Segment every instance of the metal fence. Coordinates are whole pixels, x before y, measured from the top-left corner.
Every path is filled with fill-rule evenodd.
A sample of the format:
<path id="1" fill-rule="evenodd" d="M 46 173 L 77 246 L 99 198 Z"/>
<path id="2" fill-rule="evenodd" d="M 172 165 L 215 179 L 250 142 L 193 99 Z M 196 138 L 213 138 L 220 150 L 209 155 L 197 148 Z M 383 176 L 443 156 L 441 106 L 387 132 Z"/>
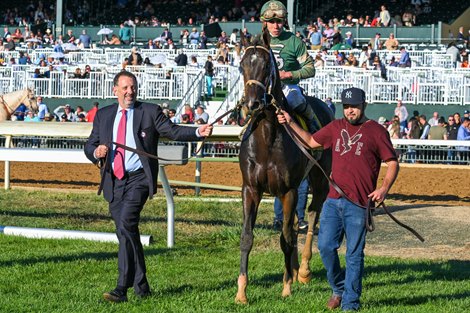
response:
<path id="1" fill-rule="evenodd" d="M 470 165 L 470 141 L 457 141 L 451 140 L 447 141 L 437 140 L 420 140 L 398 139 L 392 139 L 400 163 L 444 164 L 463 165 Z M 52 137 L 46 136 L 18 136 L 12 138 L 13 147 L 22 148 L 57 149 L 76 149 L 83 150 L 87 139 L 82 138 Z M 207 142 L 205 143 L 200 156 L 216 158 L 219 157 L 238 157 L 240 142 L 220 141 L 218 142 Z M 188 150 L 189 156 L 196 156 L 197 148 L 197 143 L 165 142 L 168 145 L 188 145 Z M 5 147 L 5 137 L 0 137 L 0 147 Z"/>

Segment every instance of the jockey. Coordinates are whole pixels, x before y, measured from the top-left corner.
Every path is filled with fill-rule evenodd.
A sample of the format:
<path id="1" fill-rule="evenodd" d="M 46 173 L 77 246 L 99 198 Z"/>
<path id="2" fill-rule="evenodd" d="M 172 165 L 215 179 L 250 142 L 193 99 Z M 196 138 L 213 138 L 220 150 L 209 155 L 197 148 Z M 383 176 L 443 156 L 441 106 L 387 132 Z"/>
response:
<path id="1" fill-rule="evenodd" d="M 305 118 L 308 126 L 308 130 L 312 133 L 319 129 L 315 119 L 315 114 L 312 108 L 307 102 L 298 84 L 301 79 L 306 79 L 315 75 L 314 61 L 307 51 L 306 44 L 292 32 L 284 30 L 284 27 L 288 28 L 287 19 L 287 9 L 280 1 L 270 0 L 263 5 L 261 9 L 260 18 L 263 23 L 263 29 L 267 28 L 271 37 L 270 46 L 276 58 L 283 87 L 283 92 L 287 100 L 288 105 L 291 110 Z"/>

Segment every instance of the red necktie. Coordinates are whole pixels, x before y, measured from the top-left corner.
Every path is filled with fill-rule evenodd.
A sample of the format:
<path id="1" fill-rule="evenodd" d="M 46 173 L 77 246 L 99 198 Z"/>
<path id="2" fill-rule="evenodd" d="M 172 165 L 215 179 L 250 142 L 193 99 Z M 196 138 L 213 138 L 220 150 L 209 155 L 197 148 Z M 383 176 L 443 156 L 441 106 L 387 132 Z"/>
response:
<path id="1" fill-rule="evenodd" d="M 124 176 L 125 170 L 125 151 L 122 147 L 117 147 L 115 152 L 114 163 L 114 173 L 117 178 L 121 180 Z M 116 141 L 117 143 L 125 145 L 126 141 L 126 129 L 127 119 L 126 110 L 121 110 L 122 115 L 118 126 L 117 137 Z"/>

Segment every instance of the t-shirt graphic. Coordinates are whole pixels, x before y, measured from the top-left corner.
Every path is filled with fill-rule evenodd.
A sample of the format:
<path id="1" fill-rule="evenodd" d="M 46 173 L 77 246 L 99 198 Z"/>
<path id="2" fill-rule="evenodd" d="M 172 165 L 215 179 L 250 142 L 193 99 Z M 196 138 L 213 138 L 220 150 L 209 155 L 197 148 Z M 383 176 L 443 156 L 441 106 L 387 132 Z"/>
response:
<path id="1" fill-rule="evenodd" d="M 349 152 L 355 144 L 359 141 L 362 136 L 362 132 L 361 134 L 354 134 L 352 138 L 350 138 L 350 136 L 347 130 L 346 129 L 342 129 L 341 132 L 342 142 L 343 140 L 342 147 L 344 148 L 340 155 L 342 156 L 343 155 Z"/>

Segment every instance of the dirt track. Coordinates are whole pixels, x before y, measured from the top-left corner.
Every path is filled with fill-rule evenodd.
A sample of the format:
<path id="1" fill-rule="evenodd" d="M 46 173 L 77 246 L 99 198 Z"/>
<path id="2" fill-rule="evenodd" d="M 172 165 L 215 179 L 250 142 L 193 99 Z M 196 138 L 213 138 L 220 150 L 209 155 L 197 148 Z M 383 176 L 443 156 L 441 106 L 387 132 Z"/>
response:
<path id="1" fill-rule="evenodd" d="M 396 217 L 415 228 L 427 239 L 423 245 L 405 230 L 396 225 L 382 212 L 378 210 L 376 218 L 377 230 L 368 235 L 367 255 L 380 255 L 417 258 L 470 260 L 470 240 L 468 236 L 470 225 L 470 167 L 451 168 L 421 167 L 410 167 L 402 166 L 398 178 L 389 195 L 388 204 Z M 58 188 L 62 190 L 97 190 L 99 182 L 99 170 L 93 165 L 30 163 L 11 162 L 11 187 Z M 203 163 L 202 178 L 203 183 L 241 186 L 241 176 L 237 163 L 209 163 Z M 184 166 L 166 166 L 167 179 L 194 182 L 195 163 Z M 230 192 L 211 189 L 202 189 L 202 195 L 239 196 L 240 192 Z M 194 195 L 194 189 L 189 187 L 171 186 L 177 189 L 178 195 Z M 4 167 L 0 168 L 0 180 L 3 184 Z M 381 178 L 384 172 L 384 168 L 381 172 Z"/>
<path id="2" fill-rule="evenodd" d="M 390 192 L 391 199 L 408 203 L 422 203 L 448 205 L 470 205 L 470 167 L 444 167 L 440 168 L 432 167 L 408 167 L 402 165 L 398 178 Z M 96 190 L 99 183 L 99 172 L 96 166 L 84 164 L 67 164 L 27 163 L 11 162 L 11 183 L 12 187 L 19 186 L 77 189 L 85 189 Z M 202 166 L 202 174 L 201 181 L 204 183 L 234 186 L 241 186 L 241 174 L 237 163 L 204 162 Z M 166 172 L 169 180 L 176 180 L 194 182 L 195 170 L 195 163 L 192 162 L 185 166 L 166 166 Z M 211 189 L 202 189 L 202 195 L 219 195 L 230 194 L 238 197 L 239 192 L 229 192 Z M 193 188 L 174 186 L 177 190 L 179 195 L 195 194 Z M 3 165 L 0 169 L 0 180 L 3 184 L 4 168 Z M 383 167 L 381 174 L 385 173 Z"/>

